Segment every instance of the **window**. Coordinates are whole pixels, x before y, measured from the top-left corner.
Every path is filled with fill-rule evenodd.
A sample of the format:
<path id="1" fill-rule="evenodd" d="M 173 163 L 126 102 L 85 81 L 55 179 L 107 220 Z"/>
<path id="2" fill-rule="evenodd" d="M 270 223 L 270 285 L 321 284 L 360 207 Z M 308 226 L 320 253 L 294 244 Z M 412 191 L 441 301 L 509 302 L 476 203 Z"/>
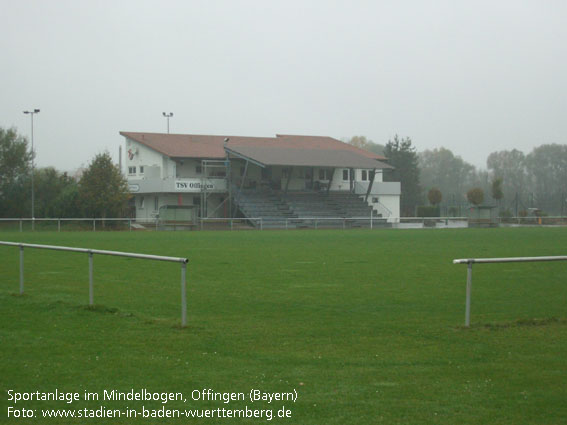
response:
<path id="1" fill-rule="evenodd" d="M 349 179 L 349 170 L 347 169 L 343 169 L 343 173 L 341 174 L 343 174 L 342 179 L 344 181 L 348 181 Z"/>
<path id="2" fill-rule="evenodd" d="M 270 168 L 262 168 L 261 172 L 261 176 L 263 180 L 267 180 L 271 179 L 272 175 L 272 169 Z"/>
<path id="3" fill-rule="evenodd" d="M 319 169 L 319 180 L 330 180 L 331 176 L 331 170 L 329 169 Z"/>
<path id="4" fill-rule="evenodd" d="M 141 173 L 139 174 L 144 174 L 144 166 L 140 166 L 139 172 Z"/>
<path id="5" fill-rule="evenodd" d="M 145 201 L 144 196 L 141 196 L 139 199 L 139 208 L 142 209 L 144 208 L 144 205 Z"/>
<path id="6" fill-rule="evenodd" d="M 197 165 L 196 168 L 196 174 L 201 174 L 202 172 L 202 167 L 201 165 Z"/>
<path id="7" fill-rule="evenodd" d="M 380 202 L 379 199 L 379 197 L 372 197 L 372 203 L 374 203 L 375 204 Z"/>
<path id="8" fill-rule="evenodd" d="M 290 170 L 286 168 L 285 167 L 282 171 L 282 178 L 286 179 L 287 178 L 288 178 L 290 174 L 289 173 Z"/>
<path id="9" fill-rule="evenodd" d="M 367 170 L 362 170 L 361 175 L 361 180 L 363 181 L 367 181 L 368 179 L 368 174 Z"/>
<path id="10" fill-rule="evenodd" d="M 136 167 L 134 166 L 130 166 L 132 167 L 128 167 L 128 174 L 131 175 L 135 175 L 136 173 Z"/>
<path id="11" fill-rule="evenodd" d="M 159 198 L 160 197 L 156 196 L 154 198 L 154 210 L 157 211 L 159 210 Z"/>
<path id="12" fill-rule="evenodd" d="M 241 177 L 244 176 L 245 168 L 245 166 L 240 166 L 240 175 Z"/>

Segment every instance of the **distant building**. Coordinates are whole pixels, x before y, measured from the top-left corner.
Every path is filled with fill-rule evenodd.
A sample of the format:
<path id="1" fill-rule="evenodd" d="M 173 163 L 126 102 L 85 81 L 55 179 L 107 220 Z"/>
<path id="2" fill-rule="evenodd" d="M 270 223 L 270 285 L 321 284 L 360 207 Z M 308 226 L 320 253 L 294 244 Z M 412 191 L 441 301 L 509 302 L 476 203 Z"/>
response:
<path id="1" fill-rule="evenodd" d="M 385 158 L 329 137 L 281 135 L 272 138 L 120 132 L 125 138 L 125 169 L 137 220 L 179 216 L 196 221 L 200 217 L 249 217 L 271 219 L 315 216 L 340 217 L 376 217 L 388 222 L 399 222 L 400 182 L 383 182 L 383 171 L 393 168 L 385 162 Z"/>

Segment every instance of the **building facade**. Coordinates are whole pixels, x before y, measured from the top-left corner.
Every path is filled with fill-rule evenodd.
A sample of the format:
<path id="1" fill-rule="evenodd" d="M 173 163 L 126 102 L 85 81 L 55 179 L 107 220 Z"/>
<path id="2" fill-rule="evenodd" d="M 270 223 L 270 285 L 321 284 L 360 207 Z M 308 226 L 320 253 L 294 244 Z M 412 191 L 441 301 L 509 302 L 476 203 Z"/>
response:
<path id="1" fill-rule="evenodd" d="M 400 182 L 384 182 L 383 175 L 391 168 L 382 157 L 328 137 L 278 135 L 273 138 L 266 138 L 121 132 L 125 139 L 125 170 L 136 218 L 141 221 L 164 220 L 195 221 L 200 217 L 247 217 L 243 199 L 248 195 L 269 194 L 271 200 L 275 195 L 286 199 L 294 194 L 313 195 L 312 204 L 330 194 L 351 194 L 371 208 L 372 214 L 393 223 L 399 221 Z"/>

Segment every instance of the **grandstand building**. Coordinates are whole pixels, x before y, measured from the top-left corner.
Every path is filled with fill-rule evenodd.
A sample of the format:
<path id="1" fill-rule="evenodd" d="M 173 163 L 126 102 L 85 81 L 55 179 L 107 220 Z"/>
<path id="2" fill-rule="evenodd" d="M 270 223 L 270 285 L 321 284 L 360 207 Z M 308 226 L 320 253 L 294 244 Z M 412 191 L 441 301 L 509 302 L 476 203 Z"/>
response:
<path id="1" fill-rule="evenodd" d="M 383 173 L 392 168 L 383 157 L 329 137 L 280 135 L 273 138 L 121 132 L 125 139 L 126 162 L 125 169 L 137 220 L 183 221 L 196 223 L 200 218 L 227 217 L 262 218 L 264 225 L 270 224 L 274 227 L 282 227 L 309 217 L 330 218 L 373 218 L 374 223 L 393 223 L 399 221 L 400 182 L 383 182 Z"/>

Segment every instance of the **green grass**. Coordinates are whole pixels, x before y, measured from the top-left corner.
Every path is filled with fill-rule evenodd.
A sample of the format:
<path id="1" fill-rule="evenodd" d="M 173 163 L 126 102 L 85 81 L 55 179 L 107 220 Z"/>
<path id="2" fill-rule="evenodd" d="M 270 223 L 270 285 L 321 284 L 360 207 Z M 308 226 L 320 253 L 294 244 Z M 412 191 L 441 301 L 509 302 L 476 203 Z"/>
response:
<path id="1" fill-rule="evenodd" d="M 564 424 L 567 417 L 567 298 L 565 263 L 488 264 L 473 267 L 472 328 L 463 328 L 466 266 L 450 264 L 453 258 L 566 255 L 567 228 L 529 229 L 486 229 L 379 231 L 122 232 L 0 233 L 0 240 L 84 247 L 190 257 L 188 269 L 188 328 L 180 329 L 180 268 L 179 264 L 94 256 L 95 308 L 88 308 L 88 266 L 87 255 L 29 249 L 25 251 L 26 295 L 18 296 L 19 249 L 0 246 L 0 423 L 149 423 L 188 423 L 189 419 L 114 419 L 81 421 L 68 419 L 7 419 L 7 390 L 101 392 L 106 389 L 182 392 L 211 388 L 218 392 L 247 392 L 252 388 L 270 392 L 298 391 L 298 402 L 232 403 L 194 401 L 166 404 L 170 408 L 270 408 L 276 411 L 284 405 L 292 411 L 292 419 L 273 419 L 277 423 L 302 424 Z M 70 407 L 142 408 L 161 408 L 160 402 L 77 402 Z M 265 419 L 201 419 L 198 423 L 265 423 Z M 63 402 L 27 402 L 20 405 L 34 409 L 69 407 Z"/>

